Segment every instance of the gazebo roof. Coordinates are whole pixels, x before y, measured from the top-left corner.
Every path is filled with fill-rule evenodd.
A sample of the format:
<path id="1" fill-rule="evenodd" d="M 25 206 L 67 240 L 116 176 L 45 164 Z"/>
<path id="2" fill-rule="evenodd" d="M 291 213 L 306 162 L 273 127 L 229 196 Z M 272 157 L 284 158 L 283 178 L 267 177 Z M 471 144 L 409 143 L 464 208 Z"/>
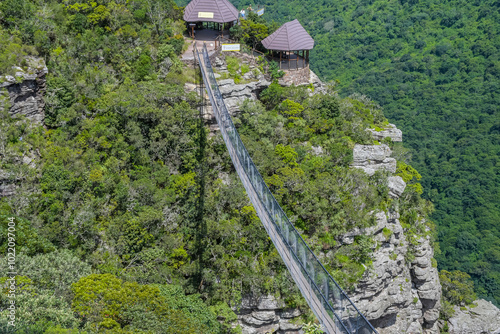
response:
<path id="1" fill-rule="evenodd" d="M 267 49 L 271 50 L 286 51 L 311 50 L 314 45 L 314 41 L 312 38 L 302 26 L 297 19 L 295 19 L 282 25 L 281 27 L 262 41 L 263 46 Z"/>
<path id="2" fill-rule="evenodd" d="M 185 21 L 190 22 L 206 21 L 213 22 L 223 23 L 236 21 L 238 18 L 238 10 L 227 0 L 192 0 L 185 8 L 183 17 Z"/>

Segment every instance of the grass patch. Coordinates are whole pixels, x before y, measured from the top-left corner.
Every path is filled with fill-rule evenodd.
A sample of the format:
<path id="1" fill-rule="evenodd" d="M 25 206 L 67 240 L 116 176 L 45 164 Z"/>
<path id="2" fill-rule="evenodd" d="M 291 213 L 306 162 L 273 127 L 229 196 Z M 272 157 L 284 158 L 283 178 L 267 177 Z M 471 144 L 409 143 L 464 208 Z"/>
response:
<path id="1" fill-rule="evenodd" d="M 226 62 L 228 71 L 232 77 L 235 77 L 237 73 L 240 69 L 240 61 L 238 58 L 229 56 L 227 57 L 226 58 Z"/>
<path id="2" fill-rule="evenodd" d="M 242 64 L 241 67 L 241 74 L 243 75 L 249 72 L 250 70 L 250 68 L 248 64 Z"/>

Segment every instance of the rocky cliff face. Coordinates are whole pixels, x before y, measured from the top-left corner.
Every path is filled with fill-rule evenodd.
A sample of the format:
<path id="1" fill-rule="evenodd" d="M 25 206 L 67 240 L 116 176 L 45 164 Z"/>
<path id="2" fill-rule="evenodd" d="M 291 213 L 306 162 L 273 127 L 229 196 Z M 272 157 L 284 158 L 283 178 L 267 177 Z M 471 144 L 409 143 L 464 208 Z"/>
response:
<path id="1" fill-rule="evenodd" d="M 45 104 L 43 98 L 46 84 L 45 77 L 48 71 L 42 59 L 28 58 L 28 63 L 29 67 L 25 70 L 18 67 L 16 68 L 17 72 L 14 76 L 7 76 L 0 78 L 0 95 L 3 99 L 0 98 L 0 108 L 4 108 L 8 99 L 9 111 L 12 117 L 23 115 L 31 122 L 38 125 L 43 124 L 44 116 L 44 108 Z"/>
<path id="2" fill-rule="evenodd" d="M 352 166 L 363 170 L 369 175 L 373 175 L 376 171 L 380 170 L 384 170 L 393 173 L 396 171 L 396 160 L 390 157 L 392 152 L 388 146 L 384 144 L 380 145 L 362 145 L 356 144 L 353 151 L 353 161 Z"/>
<path id="3" fill-rule="evenodd" d="M 43 99 L 46 84 L 45 77 L 48 72 L 43 60 L 35 58 L 27 58 L 28 68 L 24 70 L 17 66 L 15 76 L 8 76 L 0 77 L 0 110 L 3 111 L 7 108 L 9 115 L 14 118 L 24 116 L 29 124 L 36 125 L 43 125 L 44 117 L 44 108 L 45 104 Z M 2 169 L 0 164 L 0 197 L 13 195 L 16 190 L 16 184 L 22 180 L 22 176 L 17 175 L 14 172 Z M 27 152 L 24 157 L 14 156 L 10 156 L 9 152 L 4 151 L 0 151 L 0 160 L 17 164 L 24 164 L 34 169 L 37 154 L 33 152 Z M 2 129 L 0 129 L 0 139 L 2 142 L 6 139 L 1 134 Z"/>
<path id="4" fill-rule="evenodd" d="M 368 270 L 350 297 L 357 306 L 381 334 L 398 333 L 439 333 L 436 321 L 438 320 L 441 294 L 441 287 L 439 281 L 437 269 L 432 266 L 433 249 L 430 245 L 429 238 L 419 238 L 416 250 L 415 259 L 410 262 L 405 259 L 409 246 L 403 233 L 397 212 L 377 214 L 377 225 L 363 232 L 373 235 L 380 247 L 373 252 L 373 269 Z M 392 233 L 387 233 L 388 229 Z"/>
<path id="5" fill-rule="evenodd" d="M 420 237 L 412 248 L 415 258 L 409 262 L 407 254 L 410 246 L 403 231 L 397 211 L 375 213 L 377 222 L 376 226 L 360 231 L 353 231 L 344 238 L 345 242 L 358 234 L 372 235 L 377 244 L 373 254 L 373 268 L 368 270 L 350 297 L 381 334 L 404 333 L 439 333 L 437 321 L 439 316 L 441 289 L 437 269 L 432 261 L 434 253 L 429 237 Z M 392 153 L 388 145 L 356 145 L 353 154 L 353 167 L 363 169 L 367 174 L 372 175 L 380 169 L 392 173 L 396 172 L 396 160 L 390 157 Z M 395 199 L 399 198 L 407 186 L 400 176 L 388 176 L 389 195 Z M 382 136 L 401 140 L 401 132 L 392 125 L 390 131 Z M 375 139 L 380 139 L 380 132 L 371 131 Z"/>
<path id="6" fill-rule="evenodd" d="M 352 292 L 347 293 L 355 304 L 381 334 L 414 333 L 439 334 L 438 322 L 441 294 L 438 272 L 433 259 L 434 252 L 430 242 L 430 237 L 420 237 L 414 246 L 409 244 L 399 220 L 400 214 L 396 211 L 374 213 L 377 225 L 364 229 L 358 229 L 344 235 L 341 242 L 345 244 L 353 243 L 355 235 L 371 235 L 377 244 L 373 251 L 373 266 L 366 271 L 364 276 Z M 287 310 L 284 314 L 279 301 L 267 302 L 245 300 L 240 310 L 239 321 L 244 333 L 297 333 L 301 327 L 293 324 L 299 320 L 287 317 L 295 314 Z M 354 149 L 354 168 L 360 168 L 371 175 L 379 169 L 394 173 L 396 169 L 396 160 L 390 157 L 392 152 L 387 145 L 357 145 Z M 399 198 L 407 186 L 400 176 L 389 176 L 387 182 L 391 196 L 395 199 Z M 414 256 L 409 261 L 408 253 L 410 246 Z M 266 319 L 263 319 L 262 311 L 265 311 Z M 295 317 L 301 315 L 297 309 Z M 262 297 L 265 301 L 271 297 Z"/>
<path id="7" fill-rule="evenodd" d="M 397 211 L 374 213 L 377 222 L 376 226 L 361 230 L 352 231 L 344 236 L 341 241 L 347 244 L 352 243 L 356 235 L 362 234 L 371 235 L 378 245 L 373 252 L 373 267 L 367 270 L 363 278 L 355 288 L 354 292 L 349 292 L 350 297 L 381 334 L 404 333 L 420 333 L 435 334 L 439 333 L 437 322 L 440 308 L 441 290 L 437 270 L 433 265 L 433 250 L 428 237 L 422 237 L 417 240 L 417 245 L 411 245 L 414 256 L 410 262 L 407 255 L 410 246 L 403 231 Z M 267 333 L 300 333 L 300 310 L 285 310 L 283 303 L 270 296 L 253 297 L 245 297 L 238 311 L 238 322 L 244 334 Z M 396 170 L 396 160 L 391 157 L 392 152 L 387 145 L 355 145 L 353 154 L 354 158 L 352 167 L 361 169 L 370 175 L 380 170 L 393 174 Z M 261 91 L 271 83 L 262 75 L 253 78 L 250 72 L 243 78 L 250 81 L 245 84 L 235 84 L 233 79 L 218 80 L 221 92 L 231 114 L 237 113 L 240 104 L 246 99 L 256 99 Z M 367 129 L 376 141 L 389 137 L 394 141 L 402 141 L 402 132 L 390 123 L 385 129 Z M 387 182 L 391 196 L 396 199 L 404 192 L 406 185 L 400 176 L 389 176 Z M 311 71 L 308 84 L 312 82 L 316 92 L 324 91 L 324 85 Z M 217 73 L 227 73 L 227 68 L 222 58 L 216 58 L 213 63 Z"/>

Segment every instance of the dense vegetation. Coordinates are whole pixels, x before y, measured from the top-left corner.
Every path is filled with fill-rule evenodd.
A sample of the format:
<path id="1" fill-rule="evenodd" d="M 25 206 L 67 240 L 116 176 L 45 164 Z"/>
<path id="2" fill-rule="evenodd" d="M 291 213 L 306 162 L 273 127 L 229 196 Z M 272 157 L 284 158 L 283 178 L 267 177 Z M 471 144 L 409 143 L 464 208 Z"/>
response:
<path id="1" fill-rule="evenodd" d="M 197 111 L 199 101 L 195 93 L 185 93 L 183 84 L 197 80 L 193 70 L 185 67 L 177 58 L 184 46 L 181 10 L 171 1 L 51 1 L 9 0 L 1 2 L 0 32 L 5 74 L 17 63 L 24 69 L 23 58 L 37 53 L 48 65 L 45 126 L 32 126 L 21 117 L 13 118 L 4 107 L 0 115 L 0 169 L 19 184 L 16 195 L 0 199 L 0 265 L 6 267 L 8 217 L 15 217 L 17 242 L 18 326 L 38 324 L 38 332 L 55 333 L 68 329 L 90 333 L 109 331 L 113 333 L 218 333 L 239 332 L 228 325 L 236 319 L 233 309 L 245 294 L 272 294 L 283 297 L 288 306 L 301 307 L 305 305 L 248 200 L 235 172 L 220 136 L 209 137 Z M 384 174 L 378 173 L 372 177 L 349 168 L 354 143 L 374 143 L 364 128 L 388 124 L 377 105 L 359 94 L 342 99 L 334 91 L 309 97 L 312 87 L 284 88 L 274 83 L 261 94 L 261 101 L 247 102 L 237 122 L 248 148 L 270 187 L 312 247 L 325 255 L 325 264 L 346 289 L 353 285 L 371 263 L 370 254 L 377 245 L 368 236 L 358 236 L 350 246 L 339 243 L 339 235 L 353 228 L 373 225 L 373 211 L 399 206 L 408 236 L 424 232 L 422 220 L 429 206 L 419 198 L 418 187 L 409 187 L 401 201 L 390 200 Z M 0 295 L 0 326 L 6 326 L 7 288 Z M 33 159 L 33 164 L 21 164 L 22 159 Z M 5 288 L 6 276 L 0 282 Z"/>
<path id="2" fill-rule="evenodd" d="M 317 41 L 311 55 L 311 66 L 322 78 L 339 81 L 340 94 L 346 96 L 355 91 L 368 95 L 383 106 L 385 115 L 403 130 L 405 142 L 412 148 L 413 158 L 412 163 L 421 173 L 424 196 L 434 202 L 436 209 L 432 217 L 437 224 L 441 252 L 437 257 L 440 269 L 465 271 L 473 278 L 478 295 L 500 304 L 500 169 L 500 113 L 498 103 L 500 99 L 500 4 L 497 0 L 475 1 L 454 0 L 392 1 L 300 1 L 260 0 L 255 3 L 267 6 L 265 18 L 281 23 L 297 18 Z M 246 7 L 247 3 L 240 0 L 233 0 L 238 8 Z"/>

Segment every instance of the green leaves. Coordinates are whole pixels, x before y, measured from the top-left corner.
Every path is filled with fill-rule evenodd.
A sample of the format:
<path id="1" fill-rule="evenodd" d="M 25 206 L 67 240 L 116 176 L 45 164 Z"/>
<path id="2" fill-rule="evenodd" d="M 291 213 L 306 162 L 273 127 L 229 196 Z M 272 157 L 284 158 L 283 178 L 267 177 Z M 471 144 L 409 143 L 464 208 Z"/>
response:
<path id="1" fill-rule="evenodd" d="M 440 282 L 442 286 L 443 295 L 443 299 L 453 305 L 462 306 L 470 305 L 477 297 L 474 291 L 474 285 L 469 275 L 463 272 L 457 270 L 450 272 L 445 270 L 441 270 L 439 274 Z"/>
<path id="2" fill-rule="evenodd" d="M 298 156 L 294 149 L 288 145 L 284 146 L 280 144 L 278 144 L 275 149 L 275 153 L 282 159 L 285 164 L 288 164 L 293 167 L 294 166 L 298 166 L 297 161 L 296 161 Z"/>
<path id="3" fill-rule="evenodd" d="M 26 254 L 31 255 L 50 252 L 54 250 L 53 244 L 47 240 L 44 236 L 40 235 L 40 231 L 31 224 L 27 219 L 14 215 L 12 210 L 4 207 L 0 209 L 0 251 L 2 254 L 6 254 L 9 247 L 8 232 L 9 225 L 7 224 L 10 222 L 9 218 L 14 217 L 15 228 L 16 252 L 22 252 Z"/>
<path id="4" fill-rule="evenodd" d="M 397 164 L 396 175 L 400 176 L 403 180 L 403 181 L 407 183 L 407 187 L 413 188 L 416 193 L 421 194 L 423 193 L 423 189 L 420 183 L 416 182 L 420 180 L 422 177 L 418 172 L 418 171 L 411 166 L 402 161 L 398 161 Z"/>
<path id="5" fill-rule="evenodd" d="M 94 331 L 100 328 L 133 331 L 146 331 L 159 332 L 163 330 L 173 333 L 208 333 L 209 328 L 213 328 L 219 323 L 209 323 L 213 327 L 208 327 L 206 323 L 198 321 L 192 321 L 200 314 L 194 315 L 176 310 L 176 306 L 163 296 L 158 287 L 145 285 L 123 281 L 110 274 L 98 275 L 94 274 L 83 278 L 73 285 L 74 299 L 71 307 L 81 319 L 85 319 L 87 328 Z M 197 307 L 203 309 L 203 305 L 199 301 Z"/>

